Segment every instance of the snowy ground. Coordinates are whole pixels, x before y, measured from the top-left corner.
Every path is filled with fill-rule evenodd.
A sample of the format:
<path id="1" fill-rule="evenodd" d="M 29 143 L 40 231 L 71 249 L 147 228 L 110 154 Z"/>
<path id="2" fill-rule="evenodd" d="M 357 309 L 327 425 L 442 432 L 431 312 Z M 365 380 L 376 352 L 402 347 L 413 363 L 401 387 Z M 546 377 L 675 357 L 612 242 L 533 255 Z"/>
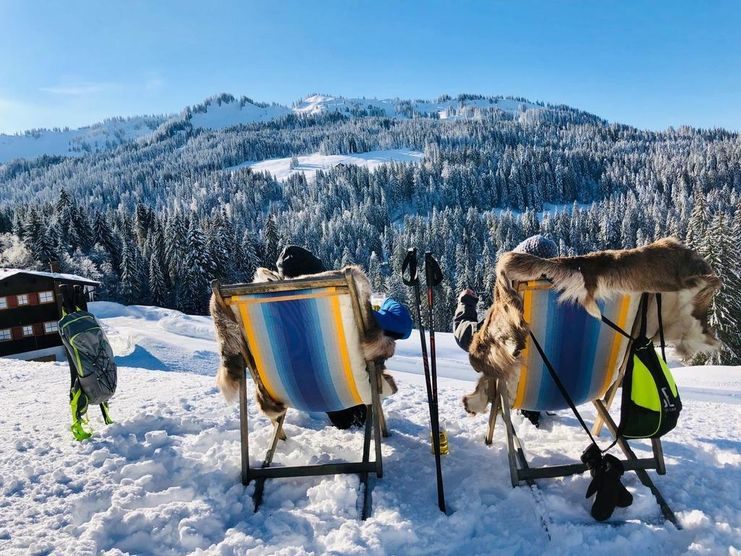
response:
<path id="1" fill-rule="evenodd" d="M 631 552 L 671 554 L 740 554 L 741 546 L 741 368 L 688 368 L 675 370 L 685 405 L 679 427 L 664 438 L 668 475 L 654 478 L 684 527 L 682 532 L 663 522 L 652 496 L 630 472 L 624 478 L 636 501 L 629 509 L 617 510 L 609 524 L 596 524 L 588 514 L 590 501 L 583 499 L 589 479 L 583 476 L 539 482 L 538 491 L 510 487 L 503 430 L 498 426 L 493 447 L 483 445 L 486 417 L 466 417 L 459 401 L 476 377 L 448 335 L 438 335 L 441 414 L 449 434 L 451 454 L 442 460 L 450 516 L 437 511 L 427 412 L 416 335 L 401 344 L 390 365 L 402 390 L 383 404 L 392 434 L 383 444 L 385 477 L 373 485 L 373 516 L 365 522 L 358 521 L 356 476 L 274 480 L 267 482 L 263 508 L 253 514 L 251 503 L 252 486 L 240 485 L 237 407 L 226 406 L 212 382 L 216 361 L 210 320 L 161 309 L 97 303 L 92 308 L 105 322 L 120 363 L 119 389 L 111 408 L 116 424 L 104 428 L 96 410 L 90 410 L 96 436 L 84 443 L 74 442 L 68 430 L 67 389 L 68 371 L 65 365 L 0 359 L 0 538 L 0 554 L 409 554 L 625 554 Z M 288 413 L 286 429 L 289 439 L 278 448 L 276 462 L 290 464 L 326 462 L 330 457 L 351 458 L 361 449 L 361 432 L 332 429 L 323 414 Z M 562 463 L 575 459 L 588 443 L 569 412 L 558 412 L 538 430 L 515 414 L 514 420 L 533 464 Z M 257 464 L 268 444 L 270 427 L 250 404 L 251 458 Z M 639 455 L 648 454 L 649 442 L 632 442 Z"/>
<path id="2" fill-rule="evenodd" d="M 405 149 L 392 149 L 388 150 L 373 151 L 348 155 L 322 155 L 318 153 L 295 157 L 299 164 L 291 166 L 292 157 L 281 158 L 265 160 L 260 162 L 249 162 L 227 169 L 232 170 L 248 167 L 257 172 L 268 172 L 280 181 L 285 181 L 292 175 L 298 173 L 304 173 L 309 181 L 313 181 L 318 170 L 326 171 L 334 168 L 339 164 L 361 166 L 373 170 L 383 164 L 387 164 L 391 162 L 421 162 L 424 156 L 422 152 Z"/>

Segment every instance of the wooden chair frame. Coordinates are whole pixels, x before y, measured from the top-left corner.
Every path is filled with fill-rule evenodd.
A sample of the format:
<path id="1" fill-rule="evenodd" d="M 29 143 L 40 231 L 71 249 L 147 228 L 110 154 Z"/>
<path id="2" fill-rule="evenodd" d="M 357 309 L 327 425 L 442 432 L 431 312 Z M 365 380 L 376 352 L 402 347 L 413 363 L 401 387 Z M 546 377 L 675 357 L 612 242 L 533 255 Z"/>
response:
<path id="1" fill-rule="evenodd" d="M 497 415 L 501 412 L 507 439 L 507 451 L 511 483 L 514 488 L 522 482 L 535 486 L 535 479 L 544 479 L 560 477 L 583 473 L 588 470 L 586 464 L 580 463 L 533 468 L 528 464 L 523 447 L 512 422 L 510 410 L 511 406 L 506 386 L 498 380 L 493 382 L 489 395 L 491 406 L 488 422 L 488 429 L 484 440 L 487 445 L 492 444 Z M 597 436 L 602 425 L 606 425 L 613 439 L 615 439 L 625 458 L 621 461 L 626 470 L 635 471 L 641 483 L 651 490 L 665 518 L 674 524 L 677 529 L 681 529 L 679 522 L 663 496 L 648 474 L 647 469 L 654 469 L 660 475 L 664 475 L 666 471 L 661 440 L 657 438 L 651 439 L 652 449 L 652 458 L 638 458 L 629 445 L 626 439 L 617 433 L 618 427 L 609 413 L 609 408 L 622 381 L 629 358 L 624 357 L 617 379 L 608 390 L 603 399 L 597 399 L 592 401 L 598 415 L 593 428 L 593 434 Z M 631 341 L 626 348 L 626 354 L 630 349 Z"/>
<path id="2" fill-rule="evenodd" d="M 361 461 L 284 467 L 271 467 L 279 439 L 284 439 L 283 426 L 285 419 L 285 413 L 278 418 L 271 443 L 267 451 L 261 467 L 251 467 L 249 459 L 249 444 L 247 380 L 247 354 L 243 354 L 245 365 L 239 387 L 241 462 L 241 481 L 246 487 L 252 480 L 256 481 L 253 497 L 255 513 L 260 507 L 266 479 L 344 474 L 358 474 L 363 491 L 361 519 L 366 519 L 371 513 L 372 496 L 370 491 L 369 474 L 374 473 L 379 480 L 383 476 L 381 436 L 388 436 L 380 399 L 379 382 L 380 376 L 373 361 L 367 361 L 366 366 L 370 379 L 372 404 L 368 404 Z M 335 287 L 340 294 L 348 293 L 352 301 L 353 311 L 361 338 L 365 336 L 368 325 L 361 309 L 354 280 L 350 272 L 346 271 L 343 276 L 335 276 L 250 284 L 221 285 L 216 281 L 212 282 L 212 289 L 218 303 L 228 306 L 223 297 L 259 293 L 272 293 L 323 287 Z M 374 460 L 370 461 L 371 440 L 374 444 Z"/>

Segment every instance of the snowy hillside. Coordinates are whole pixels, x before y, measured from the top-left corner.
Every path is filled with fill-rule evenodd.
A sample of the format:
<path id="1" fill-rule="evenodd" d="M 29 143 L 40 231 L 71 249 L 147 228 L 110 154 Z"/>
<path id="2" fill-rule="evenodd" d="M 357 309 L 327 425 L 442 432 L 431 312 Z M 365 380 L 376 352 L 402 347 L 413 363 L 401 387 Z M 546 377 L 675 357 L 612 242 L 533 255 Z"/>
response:
<path id="1" fill-rule="evenodd" d="M 94 125 L 73 130 L 36 130 L 14 135 L 0 134 L 0 164 L 18 158 L 32 159 L 43 155 L 58 156 L 79 156 L 92 152 L 109 149 L 132 141 L 149 134 L 163 122 L 165 117 L 138 117 L 126 119 L 111 119 Z"/>
<path id="2" fill-rule="evenodd" d="M 383 442 L 385 476 L 373 485 L 373 515 L 366 523 L 358 520 L 356 476 L 268 480 L 261 512 L 253 513 L 250 496 L 254 486 L 240 486 L 237 408 L 225 405 L 212 380 L 217 358 L 209 319 L 156 308 L 97 303 L 91 307 L 103 320 L 120 363 L 119 390 L 111 405 L 115 424 L 105 428 L 95 408 L 90 413 L 96 434 L 89 442 L 75 443 L 68 430 L 68 370 L 65 364 L 29 363 L 0 358 L 0 393 L 4 402 L 0 418 L 0 548 L 2 554 L 375 554 L 625 554 L 640 547 L 641 553 L 678 554 L 737 554 L 741 548 L 741 368 L 686 368 L 675 371 L 685 405 L 679 427 L 664 439 L 668 475 L 654 478 L 685 528 L 678 532 L 662 521 L 652 495 L 628 472 L 624 481 L 636 500 L 630 508 L 616 512 L 608 525 L 592 521 L 584 494 L 590 478 L 582 476 L 540 482 L 536 494 L 526 487 L 510 487 L 503 429 L 498 427 L 492 447 L 482 444 L 487 418 L 466 416 L 460 404 L 461 393 L 471 390 L 475 374 L 447 334 L 438 335 L 441 415 L 449 434 L 451 453 L 442 460 L 450 516 L 437 511 L 427 411 L 416 336 L 400 343 L 389 365 L 402 389 L 383 403 L 392 436 Z M 332 457 L 352 457 L 361 447 L 361 432 L 331 429 L 325 415 L 290 412 L 287 418 L 288 441 L 279 446 L 275 461 L 290 464 L 325 461 Z M 530 457 L 538 464 L 561 463 L 578 457 L 587 442 L 570 412 L 558 412 L 537 429 L 517 414 L 513 418 Z M 270 426 L 250 403 L 251 455 L 257 466 L 269 440 Z M 648 441 L 632 443 L 641 456 L 651 448 Z"/>
<path id="3" fill-rule="evenodd" d="M 444 97 L 436 101 L 389 99 L 382 100 L 336 97 L 325 95 L 312 95 L 295 104 L 292 111 L 299 114 L 315 114 L 333 112 L 348 114 L 364 113 L 392 118 L 435 117 L 442 119 L 462 119 L 479 117 L 494 110 L 516 113 L 523 110 L 542 108 L 544 107 L 528 101 L 499 97 L 461 97 L 457 99 Z"/>
<path id="4" fill-rule="evenodd" d="M 545 109 L 544 106 L 520 99 L 498 97 L 462 96 L 458 98 L 442 97 L 436 101 L 389 99 L 385 100 L 336 97 L 324 95 L 309 96 L 290 107 L 274 103 L 260 103 L 246 97 L 237 98 L 227 93 L 206 99 L 203 103 L 185 109 L 181 114 L 169 117 L 140 117 L 125 119 L 113 119 L 87 127 L 74 130 L 37 130 L 15 135 L 0 135 L 0 163 L 20 158 L 33 159 L 43 155 L 76 156 L 112 148 L 147 136 L 160 126 L 188 125 L 195 129 L 217 131 L 240 125 L 273 121 L 288 114 L 309 115 L 337 112 L 349 117 L 382 116 L 399 119 L 419 117 L 433 117 L 441 119 L 474 119 L 496 110 L 515 113 L 531 109 Z"/>
<path id="5" fill-rule="evenodd" d="M 424 157 L 424 153 L 407 149 L 392 149 L 390 150 L 374 151 L 349 155 L 322 155 L 316 152 L 310 155 L 294 157 L 298 164 L 292 165 L 292 157 L 272 159 L 254 163 L 248 162 L 228 169 L 233 170 L 248 167 L 255 171 L 271 173 L 278 181 L 285 181 L 290 176 L 297 173 L 303 173 L 310 181 L 314 179 L 317 171 L 324 171 L 329 170 L 341 164 L 359 166 L 373 170 L 383 164 L 394 162 L 402 162 L 406 163 L 421 162 Z"/>

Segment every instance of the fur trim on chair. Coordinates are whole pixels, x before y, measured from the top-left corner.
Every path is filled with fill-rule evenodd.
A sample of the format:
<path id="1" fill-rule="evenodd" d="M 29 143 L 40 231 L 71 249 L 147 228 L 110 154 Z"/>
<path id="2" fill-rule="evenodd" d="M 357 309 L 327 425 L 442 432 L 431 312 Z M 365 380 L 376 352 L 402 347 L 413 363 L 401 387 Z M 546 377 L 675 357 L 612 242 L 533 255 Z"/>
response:
<path id="1" fill-rule="evenodd" d="M 519 378 L 519 357 L 529 333 L 528 324 L 524 321 L 522 299 L 515 286 L 517 282 L 547 278 L 561 294 L 559 299 L 579 302 L 593 317 L 602 318 L 597 302 L 621 293 L 662 293 L 662 318 L 666 342 L 674 347 L 682 357 L 689 357 L 696 353 L 712 351 L 720 345 L 708 322 L 707 315 L 712 298 L 720 286 L 720 281 L 704 258 L 674 238 L 668 237 L 637 249 L 600 251 L 583 256 L 545 259 L 522 253 L 505 252 L 497 263 L 493 305 L 488 311 L 481 327 L 474 337 L 469 350 L 469 358 L 472 366 L 481 376 L 475 392 L 463 398 L 464 408 L 472 414 L 484 411 L 489 402 L 488 394 L 493 380 L 502 378 L 513 400 Z M 647 334 L 650 338 L 659 332 L 656 311 L 649 311 Z"/>
<path id="2" fill-rule="evenodd" d="M 246 363 L 254 382 L 257 400 L 261 411 L 274 421 L 285 412 L 286 408 L 283 404 L 270 398 L 257 372 L 254 360 L 242 333 L 241 327 L 231 309 L 212 295 L 210 302 L 210 311 L 214 322 L 221 361 L 217 374 L 216 384 L 228 402 L 234 401 L 238 395 L 240 378 Z M 366 361 L 373 361 L 378 371 L 379 381 L 379 391 L 382 397 L 394 394 L 398 389 L 392 376 L 385 372 L 385 361 L 394 355 L 395 347 L 394 339 L 386 336 L 376 323 L 372 315 L 372 306 L 370 301 L 372 288 L 369 280 L 359 267 L 351 266 L 338 270 L 334 270 L 308 276 L 299 276 L 288 280 L 337 276 L 344 276 L 345 270 L 349 269 L 355 282 L 361 309 L 367 329 L 367 333 L 361 344 Z M 273 271 L 263 268 L 257 268 L 254 283 L 281 280 L 280 276 Z"/>

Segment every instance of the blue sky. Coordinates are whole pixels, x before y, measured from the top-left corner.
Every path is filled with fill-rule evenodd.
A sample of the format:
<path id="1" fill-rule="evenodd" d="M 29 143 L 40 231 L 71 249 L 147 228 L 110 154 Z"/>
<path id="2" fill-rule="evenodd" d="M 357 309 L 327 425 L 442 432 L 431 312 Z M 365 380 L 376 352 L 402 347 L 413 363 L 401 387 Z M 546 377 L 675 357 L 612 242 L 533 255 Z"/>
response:
<path id="1" fill-rule="evenodd" d="M 503 94 L 572 105 L 612 120 L 654 130 L 684 124 L 741 130 L 741 1 L 702 1 L 493 1 L 423 2 L 403 1 L 201 1 L 84 1 L 0 0 L 0 134 L 38 127 L 86 125 L 107 117 L 174 112 L 220 92 L 288 104 L 314 91 L 345 96 L 433 98 L 443 93 Z"/>

